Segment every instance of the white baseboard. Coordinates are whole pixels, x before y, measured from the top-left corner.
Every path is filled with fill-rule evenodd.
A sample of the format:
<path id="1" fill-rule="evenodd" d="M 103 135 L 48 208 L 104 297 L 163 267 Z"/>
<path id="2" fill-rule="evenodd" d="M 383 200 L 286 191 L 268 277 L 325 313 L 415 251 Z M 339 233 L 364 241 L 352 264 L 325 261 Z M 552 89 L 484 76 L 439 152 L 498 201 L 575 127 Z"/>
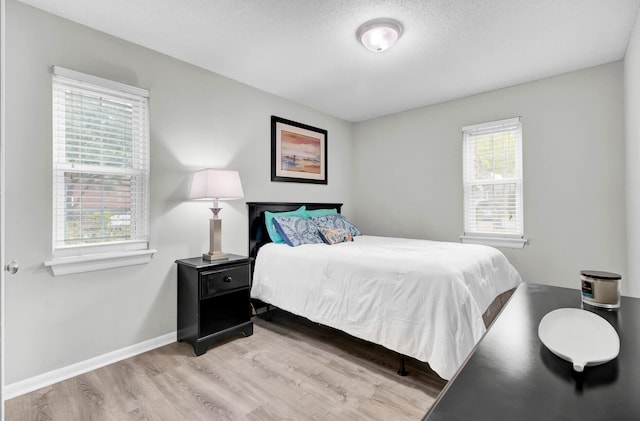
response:
<path id="1" fill-rule="evenodd" d="M 99 368 L 148 351 L 176 342 L 177 338 L 177 331 L 167 334 L 96 357 L 48 372 L 23 380 L 4 386 L 2 397 L 7 400 L 70 378 Z"/>

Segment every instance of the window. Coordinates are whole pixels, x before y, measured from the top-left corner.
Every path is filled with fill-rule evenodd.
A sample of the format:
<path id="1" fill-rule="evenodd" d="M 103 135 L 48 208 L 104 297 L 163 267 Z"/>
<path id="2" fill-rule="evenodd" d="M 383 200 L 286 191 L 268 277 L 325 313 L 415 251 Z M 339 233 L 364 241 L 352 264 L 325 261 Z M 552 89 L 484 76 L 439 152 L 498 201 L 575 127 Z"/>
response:
<path id="1" fill-rule="evenodd" d="M 149 154 L 148 91 L 63 68 L 54 65 L 52 82 L 53 90 L 53 259 L 45 264 L 52 267 L 54 274 L 65 274 L 148 262 L 155 250 L 148 250 Z"/>
<path id="2" fill-rule="evenodd" d="M 523 235 L 522 162 L 522 145 L 521 124 L 520 117 L 463 127 L 463 172 L 464 194 L 464 234 L 461 238 L 465 242 L 478 243 L 509 247 L 523 247 L 526 241 Z"/>

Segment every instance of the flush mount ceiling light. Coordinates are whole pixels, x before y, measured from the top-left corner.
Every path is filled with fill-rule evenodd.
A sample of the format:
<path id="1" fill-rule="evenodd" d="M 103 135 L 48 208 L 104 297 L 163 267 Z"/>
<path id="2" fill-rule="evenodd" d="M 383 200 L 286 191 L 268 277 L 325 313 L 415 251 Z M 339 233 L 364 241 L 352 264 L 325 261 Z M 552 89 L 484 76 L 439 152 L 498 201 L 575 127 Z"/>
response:
<path id="1" fill-rule="evenodd" d="M 358 39 L 368 50 L 375 52 L 381 52 L 386 50 L 392 46 L 400 37 L 403 31 L 402 25 L 397 20 L 386 18 L 382 18 L 369 21 L 360 26 L 356 33 Z"/>

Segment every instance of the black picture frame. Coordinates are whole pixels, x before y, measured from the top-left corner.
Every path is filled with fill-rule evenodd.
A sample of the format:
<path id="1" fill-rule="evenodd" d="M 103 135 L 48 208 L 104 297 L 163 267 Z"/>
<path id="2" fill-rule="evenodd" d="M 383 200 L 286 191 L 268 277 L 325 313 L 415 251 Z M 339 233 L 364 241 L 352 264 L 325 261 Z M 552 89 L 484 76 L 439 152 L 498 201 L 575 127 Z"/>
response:
<path id="1" fill-rule="evenodd" d="M 275 116 L 271 116 L 271 181 L 324 184 L 328 184 L 327 169 L 327 143 L 328 134 L 327 130 L 311 126 Z"/>

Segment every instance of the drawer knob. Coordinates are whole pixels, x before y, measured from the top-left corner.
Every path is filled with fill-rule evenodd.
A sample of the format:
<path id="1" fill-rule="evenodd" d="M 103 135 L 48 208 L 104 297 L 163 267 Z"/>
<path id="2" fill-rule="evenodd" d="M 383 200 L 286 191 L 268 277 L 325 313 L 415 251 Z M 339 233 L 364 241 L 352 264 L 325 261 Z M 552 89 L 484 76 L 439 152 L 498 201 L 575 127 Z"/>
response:
<path id="1" fill-rule="evenodd" d="M 228 283 L 232 282 L 232 277 L 230 276 L 225 276 L 223 279 L 224 282 Z"/>

